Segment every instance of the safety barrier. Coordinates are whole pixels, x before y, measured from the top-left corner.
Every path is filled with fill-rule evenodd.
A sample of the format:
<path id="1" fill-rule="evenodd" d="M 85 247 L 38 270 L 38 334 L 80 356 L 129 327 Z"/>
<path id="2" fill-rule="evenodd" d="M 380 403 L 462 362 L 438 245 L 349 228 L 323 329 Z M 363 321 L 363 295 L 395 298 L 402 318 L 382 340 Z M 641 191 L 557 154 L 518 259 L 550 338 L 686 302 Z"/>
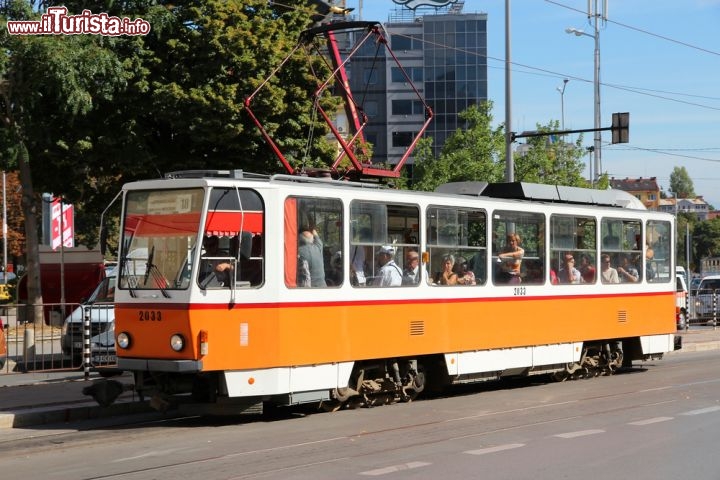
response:
<path id="1" fill-rule="evenodd" d="M 718 310 L 718 290 L 705 289 L 697 291 L 688 297 L 688 313 L 689 324 L 694 325 L 712 325 L 717 326 L 720 321 L 720 313 Z"/>
<path id="2" fill-rule="evenodd" d="M 0 373 L 16 373 L 61 370 L 85 370 L 87 374 L 98 367 L 113 367 L 116 362 L 114 343 L 114 310 L 112 305 L 47 304 L 37 305 L 15 304 L 0 305 L 0 320 L 3 324 L 7 347 L 7 356 L 0 356 Z"/>

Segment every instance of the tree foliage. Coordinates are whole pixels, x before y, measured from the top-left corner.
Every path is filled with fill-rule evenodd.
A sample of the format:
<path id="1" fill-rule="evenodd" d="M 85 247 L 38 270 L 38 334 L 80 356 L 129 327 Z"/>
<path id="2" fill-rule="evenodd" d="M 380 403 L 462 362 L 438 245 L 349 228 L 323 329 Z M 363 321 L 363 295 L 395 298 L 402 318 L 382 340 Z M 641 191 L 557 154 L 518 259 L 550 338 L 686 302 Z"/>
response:
<path id="1" fill-rule="evenodd" d="M 51 192 L 76 204 L 76 228 L 80 241 L 92 246 L 96 241 L 98 216 L 126 181 L 156 177 L 173 170 L 239 168 L 261 173 L 278 173 L 282 168 L 245 111 L 244 101 L 297 44 L 300 32 L 308 27 L 313 9 L 300 0 L 276 4 L 262 0 L 191 0 L 183 2 L 142 0 L 44 1 L 41 7 L 64 5 L 71 14 L 87 9 L 120 17 L 141 17 L 151 24 L 151 32 L 144 36 L 53 35 L 13 37 L 4 32 L 0 40 L 6 53 L 0 60 L 0 74 L 10 88 L 5 89 L 6 126 L 0 134 L 0 147 L 16 159 L 21 140 L 31 162 L 32 184 L 38 192 Z M 323 140 L 325 126 L 313 114 L 312 92 L 317 88 L 317 77 L 328 67 L 316 56 L 308 57 L 302 48 L 256 97 L 253 108 L 295 167 L 321 165 L 334 157 L 332 147 Z M 11 0 L 0 7 L 4 19 L 38 18 L 30 0 Z M 322 104 L 332 112 L 335 99 L 322 98 Z M 312 142 L 308 142 L 311 131 L 316 134 Z"/>
<path id="2" fill-rule="evenodd" d="M 476 106 L 472 106 L 459 115 L 466 123 L 465 129 L 459 129 L 447 140 L 438 158 L 433 157 L 431 147 L 431 139 L 422 139 L 415 153 L 414 188 L 418 190 L 433 190 L 440 184 L 457 181 L 475 181 L 498 182 L 504 181 L 505 164 L 505 141 L 504 126 L 492 127 L 493 118 L 491 114 L 492 102 L 486 102 Z M 514 155 L 515 181 L 575 186 L 588 186 L 582 175 L 584 165 L 581 160 L 584 152 L 580 136 L 573 145 L 549 136 L 531 137 L 527 143 L 528 148 Z M 545 126 L 538 125 L 538 131 L 549 132 L 558 130 L 559 125 L 557 121 L 551 122 Z"/>
<path id="3" fill-rule="evenodd" d="M 491 114 L 492 102 L 483 102 L 460 113 L 460 117 L 466 124 L 465 129 L 459 129 L 448 138 L 439 156 L 435 158 L 432 153 L 431 145 L 432 139 L 426 138 L 419 141 L 414 155 L 415 159 L 413 189 L 431 191 L 441 184 L 456 181 L 501 181 L 504 170 L 504 149 L 505 141 L 502 127 L 492 128 L 493 118 Z"/>
<path id="4" fill-rule="evenodd" d="M 674 196 L 678 198 L 693 198 L 696 196 L 693 182 L 684 166 L 682 167 L 674 167 L 674 168 L 670 175 L 670 191 L 673 192 Z"/>
<path id="5" fill-rule="evenodd" d="M 714 219 L 696 223 L 692 232 L 692 243 L 694 247 L 694 258 L 699 259 L 710 256 L 720 256 L 720 218 L 714 218 Z M 696 264 L 700 263 L 696 260 Z"/>
<path id="6" fill-rule="evenodd" d="M 582 145 L 583 139 L 582 135 L 578 136 L 574 143 L 567 143 L 564 137 L 548 134 L 560 129 L 559 121 L 550 121 L 546 126 L 536 125 L 538 132 L 548 133 L 546 136 L 530 137 L 526 140 L 529 147 L 526 152 L 515 156 L 515 176 L 517 181 L 546 184 L 585 187 L 589 186 L 587 180 L 582 176 L 585 166 L 582 160 L 584 152 Z"/>

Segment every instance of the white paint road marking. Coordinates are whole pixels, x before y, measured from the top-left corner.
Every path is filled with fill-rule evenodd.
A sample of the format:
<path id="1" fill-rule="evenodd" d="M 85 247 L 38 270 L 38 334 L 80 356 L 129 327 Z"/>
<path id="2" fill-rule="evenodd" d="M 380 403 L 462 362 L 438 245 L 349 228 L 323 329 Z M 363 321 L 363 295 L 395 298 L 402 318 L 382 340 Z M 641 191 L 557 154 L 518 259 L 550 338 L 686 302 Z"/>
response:
<path id="1" fill-rule="evenodd" d="M 569 432 L 555 435 L 553 436 L 568 439 L 597 434 L 601 433 L 605 433 L 605 430 L 597 429 L 593 429 L 589 430 L 585 430 L 581 431 Z"/>
<path id="2" fill-rule="evenodd" d="M 667 421 L 672 420 L 673 420 L 673 417 L 654 417 L 656 418 L 651 418 L 637 421 L 633 422 L 629 422 L 629 425 L 643 426 Z"/>
<path id="3" fill-rule="evenodd" d="M 484 449 L 471 450 L 463 452 L 464 453 L 474 455 L 482 455 L 504 451 L 522 447 L 526 444 L 506 444 L 504 445 L 500 445 L 493 447 L 484 448 Z"/>
<path id="4" fill-rule="evenodd" d="M 720 410 L 720 406 L 713 406 L 711 407 L 704 408 L 702 409 L 694 410 L 682 413 L 681 415 L 687 415 L 685 416 L 693 415 L 697 415 L 714 412 Z"/>
<path id="5" fill-rule="evenodd" d="M 409 470 L 424 467 L 432 464 L 431 463 L 423 462 L 411 462 L 403 464 L 372 470 L 359 473 L 362 475 L 371 476 L 377 476 L 384 475 L 401 471 L 405 471 Z"/>

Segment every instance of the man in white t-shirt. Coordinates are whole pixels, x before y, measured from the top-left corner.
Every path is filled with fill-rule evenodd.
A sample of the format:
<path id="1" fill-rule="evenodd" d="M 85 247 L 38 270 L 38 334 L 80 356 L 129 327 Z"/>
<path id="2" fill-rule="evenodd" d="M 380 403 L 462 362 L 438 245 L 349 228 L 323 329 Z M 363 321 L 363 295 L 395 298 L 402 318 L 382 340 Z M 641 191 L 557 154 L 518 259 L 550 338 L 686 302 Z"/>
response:
<path id="1" fill-rule="evenodd" d="M 373 283 L 373 285 L 384 286 L 401 286 L 402 282 L 402 271 L 398 265 L 394 262 L 395 248 L 389 245 L 386 245 L 381 247 L 377 254 L 378 263 L 380 266 L 379 275 Z"/>

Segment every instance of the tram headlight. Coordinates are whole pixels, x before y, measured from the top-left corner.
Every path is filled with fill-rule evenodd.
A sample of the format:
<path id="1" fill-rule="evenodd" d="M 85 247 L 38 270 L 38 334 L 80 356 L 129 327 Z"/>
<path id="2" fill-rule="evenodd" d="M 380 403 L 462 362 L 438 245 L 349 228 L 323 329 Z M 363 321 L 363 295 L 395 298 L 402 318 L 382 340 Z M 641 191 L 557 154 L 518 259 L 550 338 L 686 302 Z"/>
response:
<path id="1" fill-rule="evenodd" d="M 129 348 L 131 342 L 130 341 L 130 336 L 127 332 L 122 332 L 117 335 L 117 344 L 120 348 L 125 349 Z"/>
<path id="2" fill-rule="evenodd" d="M 173 336 L 172 334 L 170 341 L 170 345 L 173 350 L 177 352 L 181 351 L 184 347 L 185 341 L 182 335 L 178 334 L 174 334 Z"/>

